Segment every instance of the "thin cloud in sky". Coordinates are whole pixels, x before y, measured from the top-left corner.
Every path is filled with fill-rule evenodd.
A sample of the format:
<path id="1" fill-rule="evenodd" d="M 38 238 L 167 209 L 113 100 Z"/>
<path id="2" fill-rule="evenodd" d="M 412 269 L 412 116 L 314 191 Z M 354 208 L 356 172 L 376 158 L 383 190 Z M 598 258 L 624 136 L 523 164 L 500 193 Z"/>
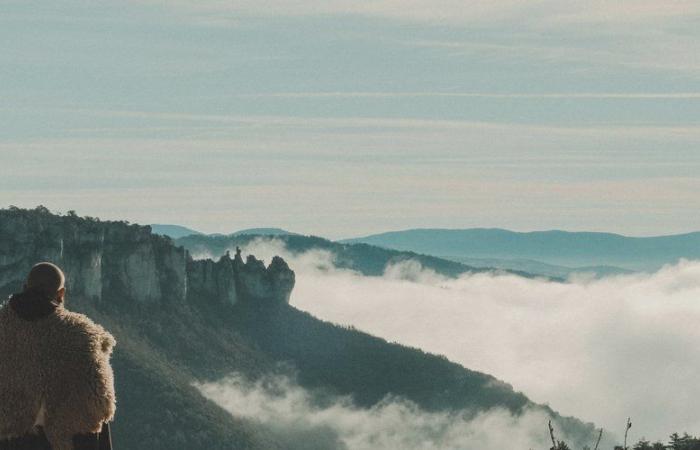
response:
<path id="1" fill-rule="evenodd" d="M 582 2 L 574 0 L 537 0 L 533 1 L 513 0 L 471 0 L 467 2 L 456 0 L 390 0 L 368 1 L 336 0 L 303 0 L 292 2 L 281 0 L 273 0 L 262 3 L 254 0 L 223 1 L 219 0 L 194 1 L 190 0 L 175 0 L 167 4 L 197 9 L 203 12 L 217 12 L 226 11 L 242 14 L 265 16 L 286 14 L 295 16 L 339 14 L 344 15 L 352 14 L 423 21 L 455 23 L 480 21 L 485 19 L 496 20 L 510 20 L 518 18 L 555 23 L 583 23 L 616 22 L 625 23 L 651 21 L 661 18 L 678 18 L 700 13 L 700 7 L 695 1 L 675 0 L 660 3 L 652 0 L 630 0 L 622 2 L 607 1 L 597 2 Z"/>
<path id="2" fill-rule="evenodd" d="M 571 0 L 541 0 L 531 1 L 509 0 L 473 0 L 468 2 L 452 0 L 383 0 L 377 1 L 317 0 L 256 2 L 251 0 L 228 2 L 213 0 L 198 1 L 180 0 L 166 4 L 175 11 L 186 11 L 191 19 L 220 26 L 228 21 L 237 25 L 248 18 L 336 18 L 358 17 L 368 19 L 387 19 L 439 28 L 443 27 L 458 28 L 466 25 L 478 32 L 494 33 L 497 38 L 490 41 L 469 42 L 433 40 L 431 46 L 451 47 L 451 56 L 471 57 L 476 52 L 489 52 L 488 57 L 514 60 L 567 63 L 602 69 L 609 67 L 690 72 L 700 69 L 697 59 L 687 57 L 690 52 L 698 53 L 697 31 L 682 31 L 684 25 L 700 17 L 700 4 L 694 1 L 676 0 L 664 2 L 641 0 L 586 2 Z M 380 29 L 361 39 L 377 40 L 386 39 Z M 412 45 L 427 45 L 431 40 L 415 37 Z M 150 0 L 164 5 L 162 0 Z"/>
<path id="3" fill-rule="evenodd" d="M 195 228 L 219 232 L 271 224 L 331 238 L 410 227 L 451 227 L 496 226 L 526 230 L 545 228 L 584 229 L 649 235 L 697 230 L 700 154 L 694 149 L 700 137 L 700 125 L 592 125 L 564 126 L 390 117 L 301 117 L 124 110 L 64 109 L 42 122 L 45 130 L 52 119 L 60 118 L 59 126 L 80 127 L 86 118 L 99 119 L 99 128 L 82 128 L 66 137 L 0 141 L 0 151 L 11 169 L 0 181 L 0 203 L 32 207 L 42 203 L 55 210 L 74 209 L 84 214 L 149 223 L 183 222 Z M 298 211 L 323 210 L 320 219 Z M 36 159 L 26 160 L 27 151 Z M 54 177 L 55 172 L 71 176 Z M 140 126 L 142 136 L 134 136 Z"/>
<path id="4" fill-rule="evenodd" d="M 237 97 L 306 98 L 359 98 L 363 97 L 376 98 L 430 97 L 481 98 L 508 99 L 630 99 L 700 99 L 700 92 L 604 92 L 582 92 L 520 93 L 470 92 L 344 92 L 310 92 L 288 92 L 266 93 L 236 94 Z"/>
<path id="5" fill-rule="evenodd" d="M 611 123 L 568 125 L 444 119 L 440 118 L 374 117 L 355 116 L 337 117 L 328 117 L 216 114 L 200 114 L 159 111 L 80 109 L 61 108 L 52 111 L 67 114 L 139 119 L 188 122 L 255 127 L 289 127 L 310 129 L 361 128 L 386 128 L 413 129 L 417 128 L 442 130 L 447 129 L 472 129 L 512 131 L 581 135 L 655 136 L 661 138 L 687 137 L 691 138 L 700 137 L 700 125 L 666 125 L 623 123 L 619 124 Z M 281 97 L 299 98 L 330 97 L 346 98 L 364 97 L 375 98 L 448 97 L 518 99 L 617 99 L 621 100 L 666 99 L 700 99 L 700 92 L 676 93 L 605 93 L 601 94 L 589 93 L 499 94 L 495 93 L 393 92 L 288 92 L 288 93 L 235 94 L 239 97 Z"/>
<path id="6" fill-rule="evenodd" d="M 272 213 L 280 224 L 332 237 L 406 226 L 498 226 L 521 229 L 548 227 L 653 233 L 684 231 L 697 228 L 698 143 L 700 139 L 700 41 L 696 22 L 700 3 L 684 1 L 655 2 L 648 0 L 609 2 L 484 0 L 474 1 L 382 0 L 370 2 L 310 1 L 141 0 L 93 8 L 81 0 L 61 0 L 40 6 L 12 1 L 0 21 L 0 63 L 9 68 L 0 87 L 0 146 L 7 173 L 0 182 L 0 201 L 31 206 L 44 202 L 55 209 L 143 221 L 189 220 L 194 227 L 226 231 L 235 213 L 209 216 L 197 202 L 205 190 L 220 193 L 207 206 L 223 211 L 246 210 L 252 226 L 269 221 Z M 324 220 L 300 219 L 297 206 L 268 191 L 282 185 L 285 193 L 310 194 L 309 203 L 324 204 Z M 73 174 L 65 180 L 47 175 L 40 189 L 26 176 L 46 169 Z M 139 191 L 139 202 L 121 202 L 128 188 Z M 23 157 L 29 150 L 42 157 L 38 168 Z M 200 26 L 204 19 L 230 21 L 217 27 Z M 242 183 L 246 194 L 266 201 L 253 202 L 240 193 Z"/>
<path id="7" fill-rule="evenodd" d="M 493 40 L 485 42 L 482 38 L 474 41 L 417 39 L 413 40 L 401 40 L 396 42 L 408 47 L 431 48 L 440 51 L 453 58 L 467 58 L 484 57 L 497 58 L 514 63 L 533 63 L 550 64 L 554 62 L 567 66 L 569 71 L 580 70 L 580 66 L 602 70 L 609 68 L 626 69 L 643 69 L 687 72 L 700 69 L 700 62 L 695 58 L 688 58 L 688 54 L 700 51 L 696 33 L 689 34 L 666 32 L 653 28 L 637 29 L 646 25 L 640 25 L 636 28 L 611 31 L 599 35 L 593 30 L 587 33 L 577 33 L 571 30 L 560 30 L 550 31 L 543 35 L 539 33 L 504 33 Z M 566 42 L 566 46 L 561 45 L 561 41 Z"/>

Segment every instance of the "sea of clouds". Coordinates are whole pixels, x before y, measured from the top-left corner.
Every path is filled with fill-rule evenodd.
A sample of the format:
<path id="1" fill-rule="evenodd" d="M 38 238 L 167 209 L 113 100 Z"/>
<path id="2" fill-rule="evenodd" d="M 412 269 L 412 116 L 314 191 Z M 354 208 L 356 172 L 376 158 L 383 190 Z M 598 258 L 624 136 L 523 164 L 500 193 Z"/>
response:
<path id="1" fill-rule="evenodd" d="M 278 240 L 256 240 L 243 250 L 269 261 L 274 254 L 283 256 L 297 273 L 297 283 L 291 298 L 292 305 L 325 320 L 354 327 L 389 340 L 444 355 L 468 368 L 489 373 L 511 384 L 537 402 L 547 403 L 560 412 L 595 422 L 620 435 L 627 417 L 632 416 L 634 425 L 631 436 L 664 439 L 673 431 L 699 432 L 700 422 L 696 399 L 700 398 L 700 285 L 700 261 L 683 261 L 654 273 L 617 276 L 597 280 L 583 277 L 565 283 L 519 277 L 503 273 L 465 275 L 457 279 L 447 278 L 423 267 L 416 261 L 407 261 L 387 267 L 383 277 L 367 277 L 352 271 L 336 268 L 332 253 L 321 250 L 292 255 Z M 345 405 L 346 411 L 356 414 L 382 414 L 382 407 L 370 413 L 361 413 Z M 241 381 L 229 381 L 221 386 L 242 386 Z M 405 404 L 390 406 L 400 410 Z"/>
<path id="2" fill-rule="evenodd" d="M 516 417 L 506 410 L 494 410 L 484 413 L 471 414 L 465 411 L 448 413 L 426 412 L 413 403 L 402 398 L 387 398 L 369 409 L 355 407 L 350 398 L 342 398 L 318 400 L 314 394 L 299 386 L 288 376 L 271 376 L 253 381 L 236 374 L 221 381 L 196 385 L 204 395 L 234 415 L 261 423 L 274 434 L 282 437 L 290 449 L 319 450 L 345 449 L 350 450 L 467 450 L 542 449 L 549 448 L 547 424 L 548 418 L 543 411 L 530 410 Z"/>

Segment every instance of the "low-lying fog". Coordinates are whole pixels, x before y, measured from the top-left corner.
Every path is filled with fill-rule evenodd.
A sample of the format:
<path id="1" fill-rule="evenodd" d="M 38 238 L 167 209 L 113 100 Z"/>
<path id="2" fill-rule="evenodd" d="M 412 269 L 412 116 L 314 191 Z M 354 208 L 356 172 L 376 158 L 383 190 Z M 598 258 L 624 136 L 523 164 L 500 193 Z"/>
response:
<path id="1" fill-rule="evenodd" d="M 368 277 L 334 267 L 332 254 L 316 250 L 295 256 L 289 253 L 279 241 L 257 240 L 243 250 L 266 260 L 277 254 L 284 256 L 298 276 L 291 302 L 294 306 L 323 319 L 357 328 L 392 341 L 444 355 L 468 368 L 486 372 L 508 382 L 537 402 L 548 403 L 559 412 L 595 422 L 621 435 L 627 416 L 633 416 L 633 438 L 665 439 L 673 431 L 696 431 L 700 429 L 697 401 L 700 393 L 700 262 L 688 261 L 664 268 L 656 273 L 619 276 L 597 280 L 581 279 L 561 283 L 502 274 L 480 274 L 448 279 L 421 267 L 417 262 L 406 262 L 387 268 L 383 277 Z"/>
<path id="2" fill-rule="evenodd" d="M 506 450 L 548 449 L 547 418 L 543 411 L 530 410 L 516 417 L 505 410 L 494 410 L 474 416 L 467 411 L 448 413 L 426 412 L 413 403 L 399 398 L 387 398 L 370 409 L 356 408 L 350 399 L 342 398 L 319 402 L 315 396 L 286 377 L 268 377 L 254 382 L 232 373 L 227 379 L 217 382 L 196 385 L 204 396 L 217 403 L 235 416 L 259 422 L 283 439 L 288 450 Z"/>

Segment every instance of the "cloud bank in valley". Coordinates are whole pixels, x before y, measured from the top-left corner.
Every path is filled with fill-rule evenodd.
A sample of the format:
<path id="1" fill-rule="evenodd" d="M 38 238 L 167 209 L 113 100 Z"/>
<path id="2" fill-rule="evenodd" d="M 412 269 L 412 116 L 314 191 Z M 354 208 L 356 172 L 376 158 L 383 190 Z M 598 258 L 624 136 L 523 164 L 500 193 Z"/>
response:
<path id="1" fill-rule="evenodd" d="M 217 403 L 232 414 L 262 423 L 284 437 L 291 449 L 397 450 L 487 450 L 547 448 L 546 415 L 540 411 L 528 411 L 517 417 L 505 410 L 496 410 L 479 414 L 425 412 L 413 403 L 399 398 L 388 398 L 369 409 L 357 408 L 348 398 L 320 401 L 310 392 L 300 387 L 287 377 L 268 377 L 254 382 L 235 374 L 223 381 L 196 385 L 204 396 Z"/>
<path id="2" fill-rule="evenodd" d="M 388 267 L 383 277 L 368 277 L 333 266 L 333 254 L 321 251 L 292 255 L 279 241 L 257 240 L 243 250 L 268 260 L 275 254 L 283 256 L 297 273 L 297 283 L 290 303 L 325 320 L 355 327 L 386 339 L 444 355 L 468 368 L 489 373 L 512 384 L 537 402 L 549 403 L 556 410 L 598 423 L 615 432 L 621 429 L 627 416 L 633 416 L 635 425 L 632 436 L 664 439 L 671 431 L 700 430 L 700 420 L 694 400 L 700 397 L 700 385 L 696 382 L 700 364 L 700 262 L 685 261 L 654 273 L 613 277 L 600 280 L 574 279 L 567 283 L 557 283 L 539 279 L 527 279 L 506 274 L 479 274 L 447 279 L 411 261 Z"/>

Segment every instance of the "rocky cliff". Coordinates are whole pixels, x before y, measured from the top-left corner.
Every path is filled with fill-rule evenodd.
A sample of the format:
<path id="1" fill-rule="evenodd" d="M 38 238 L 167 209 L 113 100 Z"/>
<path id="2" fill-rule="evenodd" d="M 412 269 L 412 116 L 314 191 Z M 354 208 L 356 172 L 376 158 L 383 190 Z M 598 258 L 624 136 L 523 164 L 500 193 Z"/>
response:
<path id="1" fill-rule="evenodd" d="M 426 411 L 443 411 L 454 416 L 456 411 L 475 412 L 498 408 L 518 414 L 533 408 L 552 418 L 556 426 L 575 438 L 578 447 L 595 439 L 594 426 L 560 416 L 547 407 L 536 405 L 506 384 L 488 375 L 463 368 L 441 357 L 387 342 L 349 328 L 323 322 L 287 304 L 294 282 L 294 274 L 283 260 L 275 257 L 268 266 L 253 257 L 224 251 L 234 243 L 227 241 L 218 246 L 223 256 L 217 260 L 194 260 L 187 251 L 161 236 L 153 235 L 149 227 L 78 217 L 74 214 L 54 215 L 44 208 L 29 210 L 13 208 L 0 210 L 0 299 L 19 289 L 28 270 L 38 260 L 56 261 L 67 271 L 70 309 L 85 313 L 112 332 L 118 341 L 112 360 L 119 404 L 113 429 L 115 442 L 131 450 L 201 449 L 306 450 L 315 442 L 320 444 L 312 448 L 347 449 L 332 429 L 306 430 L 249 420 L 238 414 L 231 415 L 203 397 L 192 383 L 224 379 L 235 372 L 252 380 L 281 372 L 292 374 L 303 388 L 329 398 L 353 399 L 358 408 L 371 408 L 389 398 L 405 398 Z M 357 267 L 376 268 L 376 259 L 358 263 Z M 371 259 L 371 253 L 354 257 Z M 385 266 L 385 252 L 379 260 Z"/>
<path id="2" fill-rule="evenodd" d="M 194 260 L 186 250 L 173 244 L 169 238 L 152 234 L 150 227 L 81 217 L 71 213 L 62 216 L 53 214 L 41 206 L 33 210 L 14 208 L 0 210 L 0 294 L 20 290 L 28 269 L 38 261 L 51 261 L 62 267 L 67 274 L 67 285 L 71 295 L 80 295 L 98 303 L 118 300 L 142 303 L 175 302 L 199 302 L 252 303 L 269 306 L 288 303 L 295 279 L 294 273 L 281 258 L 275 257 L 268 266 L 250 254 L 245 261 L 238 251 L 232 259 L 228 253 L 218 260 Z"/>

